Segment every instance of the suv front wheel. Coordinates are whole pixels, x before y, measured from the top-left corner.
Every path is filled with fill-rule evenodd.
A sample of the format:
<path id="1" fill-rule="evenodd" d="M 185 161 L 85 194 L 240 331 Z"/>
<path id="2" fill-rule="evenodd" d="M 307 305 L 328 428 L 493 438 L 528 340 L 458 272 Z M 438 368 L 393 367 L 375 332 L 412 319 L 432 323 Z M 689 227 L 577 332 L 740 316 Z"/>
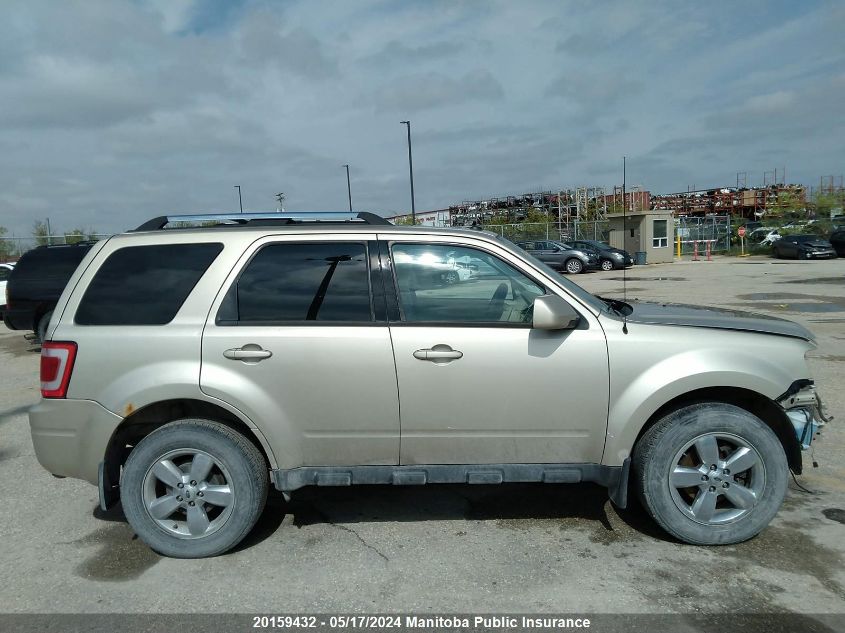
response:
<path id="1" fill-rule="evenodd" d="M 759 418 L 736 406 L 713 402 L 687 406 L 665 416 L 646 432 L 636 446 L 633 464 L 636 485 L 642 502 L 658 524 L 674 537 L 692 544 L 730 544 L 745 541 L 762 531 L 777 513 L 785 497 L 787 487 L 788 465 L 783 447 L 774 432 Z"/>
<path id="2" fill-rule="evenodd" d="M 255 525 L 265 505 L 269 485 L 268 470 L 263 457 L 255 445 L 239 433 L 220 423 L 204 420 L 180 420 L 160 427 L 141 440 L 130 454 L 124 467 L 121 484 L 121 500 L 126 518 L 139 537 L 153 549 L 164 555 L 181 558 L 197 558 L 221 554 L 238 544 Z"/>

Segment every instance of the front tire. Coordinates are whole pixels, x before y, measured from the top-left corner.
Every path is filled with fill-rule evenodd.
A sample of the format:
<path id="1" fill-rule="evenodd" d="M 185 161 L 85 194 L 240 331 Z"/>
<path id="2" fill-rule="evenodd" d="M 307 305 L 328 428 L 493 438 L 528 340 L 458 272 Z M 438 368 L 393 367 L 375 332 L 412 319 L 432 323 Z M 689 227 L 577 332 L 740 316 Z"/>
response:
<path id="1" fill-rule="evenodd" d="M 121 500 L 126 518 L 139 537 L 156 552 L 176 558 L 199 558 L 222 554 L 238 544 L 254 526 L 264 508 L 269 486 L 268 470 L 261 452 L 243 435 L 220 423 L 204 420 L 191 419 L 173 422 L 160 427 L 141 440 L 130 453 L 123 470 L 121 485 Z"/>
<path id="2" fill-rule="evenodd" d="M 579 259 L 575 258 L 569 258 L 565 263 L 565 271 L 570 274 L 578 274 L 584 271 L 584 265 Z"/>
<path id="3" fill-rule="evenodd" d="M 782 505 L 787 489 L 788 465 L 783 447 L 774 432 L 759 418 L 736 406 L 712 402 L 687 406 L 665 416 L 646 432 L 636 445 L 633 463 L 635 482 L 640 499 L 658 524 L 668 533 L 684 542 L 701 545 L 738 543 L 752 538 L 766 527 Z"/>
<path id="4" fill-rule="evenodd" d="M 606 271 L 611 271 L 614 269 L 614 265 L 612 261 L 608 259 L 604 259 L 602 260 L 601 261 L 601 270 Z"/>

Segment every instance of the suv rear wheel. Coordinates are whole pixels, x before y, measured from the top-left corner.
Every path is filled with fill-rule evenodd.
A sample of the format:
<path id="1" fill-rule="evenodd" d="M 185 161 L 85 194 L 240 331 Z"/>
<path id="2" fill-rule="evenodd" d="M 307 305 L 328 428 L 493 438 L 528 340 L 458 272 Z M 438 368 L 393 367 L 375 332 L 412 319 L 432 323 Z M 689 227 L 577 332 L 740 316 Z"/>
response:
<path id="1" fill-rule="evenodd" d="M 42 343 L 44 342 L 49 325 L 51 319 L 53 314 L 52 310 L 43 315 L 39 320 L 37 324 L 36 333 L 38 337 L 39 342 Z"/>
<path id="2" fill-rule="evenodd" d="M 180 420 L 160 427 L 141 440 L 130 454 L 124 467 L 121 485 L 121 499 L 126 518 L 139 537 L 153 549 L 165 555 L 181 558 L 195 558 L 222 554 L 239 543 L 255 525 L 265 505 L 269 484 L 267 467 L 259 450 L 243 435 L 220 423 L 204 420 Z"/>
<path id="3" fill-rule="evenodd" d="M 741 542 L 753 537 L 765 528 L 778 511 L 785 497 L 787 487 L 788 465 L 782 445 L 772 430 L 756 416 L 736 406 L 719 403 L 702 403 L 682 408 L 666 416 L 646 432 L 637 444 L 633 464 L 636 485 L 642 502 L 659 525 L 674 537 L 691 544 L 729 544 Z"/>

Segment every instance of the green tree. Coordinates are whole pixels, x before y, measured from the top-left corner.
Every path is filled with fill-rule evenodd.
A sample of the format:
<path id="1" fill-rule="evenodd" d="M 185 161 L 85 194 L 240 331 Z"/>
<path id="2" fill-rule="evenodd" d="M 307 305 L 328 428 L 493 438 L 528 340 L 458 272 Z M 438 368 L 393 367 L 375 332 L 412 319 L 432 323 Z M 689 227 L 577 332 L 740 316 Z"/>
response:
<path id="1" fill-rule="evenodd" d="M 803 191 L 785 190 L 778 193 L 776 202 L 771 209 L 771 215 L 793 219 L 802 218 L 806 218 L 806 200 Z"/>
<path id="2" fill-rule="evenodd" d="M 398 218 L 393 221 L 394 225 L 403 226 L 410 226 L 414 224 L 410 215 L 404 217 Z M 417 219 L 416 223 L 418 226 L 421 222 Z"/>
<path id="3" fill-rule="evenodd" d="M 45 245 L 49 243 L 49 231 L 46 223 L 39 220 L 34 223 L 33 227 L 32 234 L 36 241 L 37 245 Z"/>
<path id="4" fill-rule="evenodd" d="M 820 220 L 830 218 L 831 211 L 838 209 L 841 213 L 845 204 L 845 192 L 818 193 L 815 197 L 813 204 L 816 214 L 816 218 Z"/>
<path id="5" fill-rule="evenodd" d="M 84 241 L 86 238 L 85 232 L 80 228 L 76 228 L 69 232 L 64 232 L 65 244 L 75 244 Z"/>
<path id="6" fill-rule="evenodd" d="M 0 262 L 8 261 L 13 253 L 13 244 L 11 240 L 5 239 L 8 232 L 7 228 L 0 225 Z"/>

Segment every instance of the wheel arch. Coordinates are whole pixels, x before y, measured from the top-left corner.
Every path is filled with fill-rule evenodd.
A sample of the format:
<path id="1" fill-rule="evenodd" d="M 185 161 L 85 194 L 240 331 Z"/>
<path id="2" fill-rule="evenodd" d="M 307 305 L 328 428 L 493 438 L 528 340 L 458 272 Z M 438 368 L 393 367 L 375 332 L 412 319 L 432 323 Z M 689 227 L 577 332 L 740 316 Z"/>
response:
<path id="1" fill-rule="evenodd" d="M 747 388 L 722 386 L 697 389 L 677 396 L 660 406 L 648 419 L 638 433 L 631 452 L 635 451 L 642 436 L 661 419 L 669 413 L 683 407 L 702 402 L 715 402 L 733 405 L 745 410 L 759 418 L 770 427 L 777 437 L 784 449 L 790 469 L 797 474 L 802 473 L 802 451 L 792 426 L 784 410 L 776 403 L 764 395 Z"/>
<path id="2" fill-rule="evenodd" d="M 151 403 L 134 411 L 123 420 L 112 433 L 105 452 L 100 479 L 100 484 L 107 494 L 110 490 L 116 494 L 108 495 L 114 501 L 118 490 L 116 483 L 120 481 L 120 472 L 133 447 L 141 440 L 155 430 L 168 423 L 179 419 L 190 418 L 199 418 L 211 420 L 225 425 L 241 434 L 253 443 L 264 458 L 268 470 L 275 467 L 275 459 L 269 445 L 261 432 L 231 411 L 220 405 L 207 401 L 192 399 L 171 399 Z"/>

